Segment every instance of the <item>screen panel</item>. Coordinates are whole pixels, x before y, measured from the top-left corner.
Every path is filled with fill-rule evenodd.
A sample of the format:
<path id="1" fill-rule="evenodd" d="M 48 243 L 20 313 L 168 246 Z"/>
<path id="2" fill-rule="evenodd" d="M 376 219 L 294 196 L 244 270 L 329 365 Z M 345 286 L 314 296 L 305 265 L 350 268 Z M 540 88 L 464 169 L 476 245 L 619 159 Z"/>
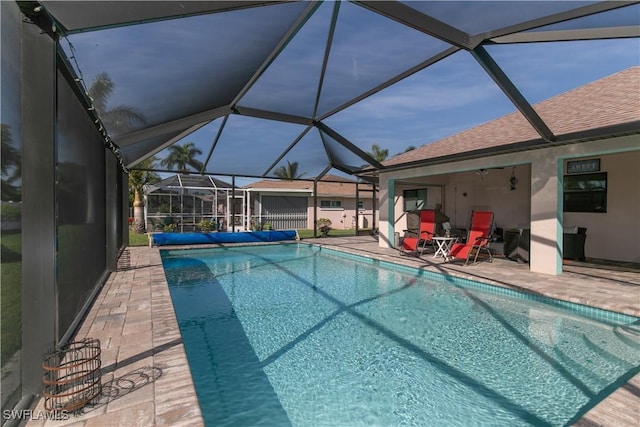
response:
<path id="1" fill-rule="evenodd" d="M 337 22 L 317 113 L 323 115 L 362 94 L 387 81 L 410 68 L 444 51 L 451 46 L 446 43 L 362 8 L 342 1 Z"/>
<path id="2" fill-rule="evenodd" d="M 103 107 L 100 115 L 110 135 L 114 137 L 230 104 L 274 49 L 306 7 L 304 2 L 238 10 L 216 14 L 192 16 L 173 20 L 153 22 L 70 35 L 60 43 L 68 56 L 75 58 L 76 70 L 91 93 L 96 77 L 107 76 L 111 83 L 111 90 L 93 93 L 97 111 L 102 101 Z M 110 119 L 119 108 L 137 113 L 140 117 L 130 128 L 121 128 L 122 120 Z"/>
<path id="3" fill-rule="evenodd" d="M 105 197 L 106 193 L 105 170 L 105 151 L 103 143 L 93 123 L 63 76 L 59 71 L 58 75 L 57 128 L 57 162 L 56 169 L 57 181 L 56 188 L 57 210 L 57 255 L 58 325 L 58 340 L 62 338 L 71 326 L 106 270 L 106 216 Z"/>
<path id="4" fill-rule="evenodd" d="M 1 36 L 1 52 L 2 50 L 0 89 L 2 94 L 1 111 L 1 139 L 2 149 L 0 158 L 2 166 L 1 171 L 1 198 L 0 207 L 2 252 L 0 258 L 0 301 L 2 305 L 0 309 L 2 380 L 1 407 L 3 411 L 10 409 L 17 403 L 21 396 L 22 382 L 23 325 L 22 318 L 22 296 L 24 292 L 22 270 L 23 247 L 22 242 L 23 201 L 22 196 L 22 154 L 23 146 L 21 130 L 22 126 L 21 106 L 22 102 L 21 91 L 22 87 L 21 78 L 21 17 L 15 2 L 0 2 Z"/>
<path id="5" fill-rule="evenodd" d="M 471 35 L 479 34 L 507 27 L 551 15 L 564 12 L 597 2 L 577 1 L 431 1 L 427 2 L 417 1 L 402 2 L 415 9 L 461 30 Z"/>
<path id="6" fill-rule="evenodd" d="M 232 174 L 248 176 L 261 176 L 264 172 L 301 133 L 305 128 L 304 126 L 287 123 L 236 115 L 232 115 L 227 122 L 219 140 L 206 167 L 206 172 L 214 174 Z"/>

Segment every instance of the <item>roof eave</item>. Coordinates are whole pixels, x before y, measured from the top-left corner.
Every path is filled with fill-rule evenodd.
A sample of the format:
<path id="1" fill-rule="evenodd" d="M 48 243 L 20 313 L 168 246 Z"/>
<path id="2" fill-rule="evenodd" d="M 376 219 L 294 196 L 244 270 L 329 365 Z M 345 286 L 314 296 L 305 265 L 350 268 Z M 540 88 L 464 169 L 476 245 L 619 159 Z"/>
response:
<path id="1" fill-rule="evenodd" d="M 566 134 L 558 135 L 556 142 L 546 142 L 540 138 L 511 144 L 470 151 L 443 156 L 390 165 L 386 165 L 386 169 L 381 173 L 390 173 L 396 171 L 409 169 L 417 167 L 437 165 L 492 156 L 553 147 L 556 146 L 567 145 L 632 135 L 640 135 L 640 120 L 596 129 L 585 130 Z"/>

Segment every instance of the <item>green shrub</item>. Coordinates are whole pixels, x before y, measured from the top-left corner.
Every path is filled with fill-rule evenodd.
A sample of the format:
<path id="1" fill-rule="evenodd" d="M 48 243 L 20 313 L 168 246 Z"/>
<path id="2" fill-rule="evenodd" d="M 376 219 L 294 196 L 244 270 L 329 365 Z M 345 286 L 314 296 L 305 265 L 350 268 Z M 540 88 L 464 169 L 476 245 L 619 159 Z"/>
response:
<path id="1" fill-rule="evenodd" d="M 331 228 L 332 223 L 330 219 L 325 218 L 321 218 L 316 221 L 319 231 L 323 234 L 321 235 L 327 236 Z"/>
<path id="2" fill-rule="evenodd" d="M 211 231 L 216 229 L 216 225 L 217 224 L 212 221 L 208 220 L 203 220 L 197 224 L 200 230 L 203 231 Z"/>

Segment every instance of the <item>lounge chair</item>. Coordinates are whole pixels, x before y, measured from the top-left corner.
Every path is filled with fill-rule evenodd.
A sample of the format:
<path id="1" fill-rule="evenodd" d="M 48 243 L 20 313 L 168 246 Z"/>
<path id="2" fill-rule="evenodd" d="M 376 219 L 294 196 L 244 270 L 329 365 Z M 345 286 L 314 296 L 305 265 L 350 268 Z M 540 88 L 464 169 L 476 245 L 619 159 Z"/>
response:
<path id="1" fill-rule="evenodd" d="M 420 223 L 417 235 L 413 236 L 406 236 L 402 241 L 400 250 L 401 254 L 407 254 L 412 253 L 416 255 L 421 254 L 426 250 L 427 246 L 432 244 L 432 239 L 435 233 L 436 224 L 435 217 L 435 210 L 420 210 Z"/>
<path id="2" fill-rule="evenodd" d="M 474 211 L 472 213 L 470 229 L 468 233 L 466 243 L 456 243 L 451 247 L 450 254 L 450 258 L 465 260 L 465 265 L 468 265 L 470 257 L 474 255 L 474 264 L 476 264 L 480 251 L 484 250 L 489 256 L 489 262 L 492 262 L 492 254 L 488 247 L 494 216 L 493 212 L 487 211 Z"/>

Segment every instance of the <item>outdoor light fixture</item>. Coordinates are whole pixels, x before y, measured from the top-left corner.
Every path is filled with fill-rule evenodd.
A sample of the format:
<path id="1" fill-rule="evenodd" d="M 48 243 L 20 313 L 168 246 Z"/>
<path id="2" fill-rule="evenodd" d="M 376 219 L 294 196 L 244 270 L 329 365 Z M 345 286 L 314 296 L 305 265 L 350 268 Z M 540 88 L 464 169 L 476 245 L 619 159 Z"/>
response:
<path id="1" fill-rule="evenodd" d="M 510 184 L 510 189 L 511 191 L 516 190 L 516 187 L 519 181 L 516 177 L 515 174 L 515 167 L 513 167 L 512 170 L 511 176 L 509 180 Z"/>

